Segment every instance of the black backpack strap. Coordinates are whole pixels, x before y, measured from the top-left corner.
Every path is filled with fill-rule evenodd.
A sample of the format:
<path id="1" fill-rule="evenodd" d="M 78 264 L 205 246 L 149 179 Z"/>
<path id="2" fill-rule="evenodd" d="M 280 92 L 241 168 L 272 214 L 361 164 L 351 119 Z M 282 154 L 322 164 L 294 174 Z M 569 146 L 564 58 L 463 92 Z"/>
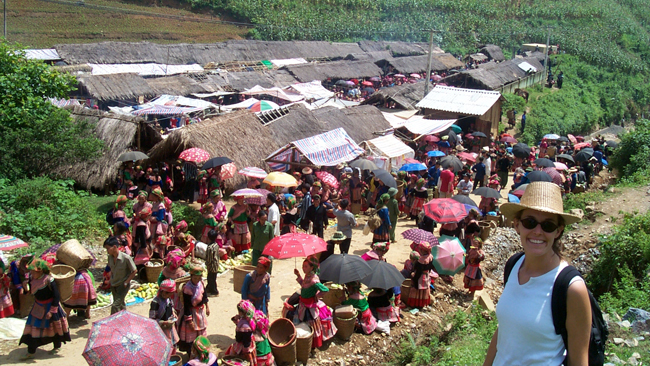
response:
<path id="1" fill-rule="evenodd" d="M 507 261 L 504 268 L 504 287 L 505 287 L 511 272 L 514 266 L 517 262 L 524 254 L 524 252 L 520 252 L 511 256 Z"/>
<path id="2" fill-rule="evenodd" d="M 574 266 L 566 266 L 559 274 L 554 283 L 551 301 L 551 306 L 553 322 L 556 334 L 561 335 L 566 348 L 568 349 L 567 340 L 566 317 L 567 319 L 567 294 L 569 285 L 572 279 L 578 276 L 582 277 L 580 273 Z"/>

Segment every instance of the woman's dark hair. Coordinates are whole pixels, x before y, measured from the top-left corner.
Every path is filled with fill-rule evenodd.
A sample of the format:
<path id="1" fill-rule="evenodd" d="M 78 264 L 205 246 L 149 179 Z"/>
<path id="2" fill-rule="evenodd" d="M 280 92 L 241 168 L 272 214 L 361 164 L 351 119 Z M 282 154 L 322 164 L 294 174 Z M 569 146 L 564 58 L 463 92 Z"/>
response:
<path id="1" fill-rule="evenodd" d="M 562 254 L 564 247 L 562 241 L 561 241 L 565 227 L 565 222 L 564 218 L 560 215 L 556 215 L 558 219 L 558 225 L 563 228 L 559 236 L 555 239 L 552 245 L 552 249 L 555 254 L 562 258 Z M 515 215 L 513 219 L 520 220 L 524 210 L 520 210 Z"/>
<path id="2" fill-rule="evenodd" d="M 216 239 L 218 235 L 218 233 L 215 229 L 211 229 L 208 233 L 208 240 L 209 238 L 211 242 L 214 242 Z"/>
<path id="3" fill-rule="evenodd" d="M 274 193 L 270 193 L 267 195 L 267 199 L 268 199 L 273 203 L 277 203 L 277 198 L 275 194 Z"/>
<path id="4" fill-rule="evenodd" d="M 346 199 L 342 199 L 339 203 L 339 204 L 342 209 L 346 209 L 348 207 L 349 203 L 350 202 Z"/>
<path id="5" fill-rule="evenodd" d="M 103 244 L 103 247 L 111 246 L 110 247 L 119 245 L 119 242 L 117 238 L 118 237 L 112 236 L 108 238 L 107 238 Z"/>
<path id="6" fill-rule="evenodd" d="M 479 225 L 475 223 L 471 223 L 466 227 L 465 232 L 466 234 L 470 234 L 479 233 L 480 231 L 481 230 Z"/>
<path id="7" fill-rule="evenodd" d="M 123 221 L 119 221 L 114 224 L 114 235 L 117 236 L 124 234 L 127 230 L 126 224 Z"/>

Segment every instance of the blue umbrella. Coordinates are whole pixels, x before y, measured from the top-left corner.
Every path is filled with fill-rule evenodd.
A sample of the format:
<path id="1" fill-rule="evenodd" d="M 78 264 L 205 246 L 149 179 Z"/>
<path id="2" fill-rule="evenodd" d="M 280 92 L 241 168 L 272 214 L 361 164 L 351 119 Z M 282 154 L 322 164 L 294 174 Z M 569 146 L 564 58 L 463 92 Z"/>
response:
<path id="1" fill-rule="evenodd" d="M 520 203 L 520 199 L 516 196 L 512 194 L 508 194 L 508 201 L 514 203 Z"/>
<path id="2" fill-rule="evenodd" d="M 480 216 L 483 216 L 483 214 L 479 208 L 475 206 L 470 204 L 464 204 L 465 207 L 468 212 L 472 209 L 473 209 L 478 211 Z"/>
<path id="3" fill-rule="evenodd" d="M 508 153 L 512 153 L 513 147 L 507 147 L 506 150 Z"/>
<path id="4" fill-rule="evenodd" d="M 446 156 L 444 155 L 446 154 L 439 150 L 432 150 L 434 151 L 429 151 L 427 155 L 430 157 L 439 157 Z"/>
<path id="5" fill-rule="evenodd" d="M 418 171 L 427 170 L 427 168 L 424 164 L 418 163 L 409 163 L 411 164 L 406 164 L 402 166 L 399 170 L 401 171 L 405 171 L 409 172 L 414 171 Z"/>
<path id="6" fill-rule="evenodd" d="M 442 147 L 446 147 L 449 148 L 450 146 L 449 142 L 445 141 L 438 141 L 436 144 Z"/>

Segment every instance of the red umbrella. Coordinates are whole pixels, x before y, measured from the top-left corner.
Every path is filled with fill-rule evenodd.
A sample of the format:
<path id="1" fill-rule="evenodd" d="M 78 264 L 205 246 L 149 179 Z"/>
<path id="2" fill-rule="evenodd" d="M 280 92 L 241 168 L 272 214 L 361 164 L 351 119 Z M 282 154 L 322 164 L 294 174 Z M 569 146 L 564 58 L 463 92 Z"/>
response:
<path id="1" fill-rule="evenodd" d="M 314 174 L 322 181 L 322 182 L 333 188 L 338 189 L 339 185 L 339 183 L 337 179 L 331 174 L 327 172 L 323 171 L 319 171 Z"/>
<path id="2" fill-rule="evenodd" d="M 416 73 L 412 73 L 411 75 L 410 73 L 410 77 L 417 79 L 420 79 L 421 77 L 420 75 Z"/>
<path id="3" fill-rule="evenodd" d="M 372 87 L 373 85 L 373 83 L 369 81 L 365 81 L 360 84 L 364 86 L 368 86 Z"/>
<path id="4" fill-rule="evenodd" d="M 406 239 L 417 243 L 424 242 L 428 242 L 433 246 L 438 245 L 438 240 L 432 232 L 431 232 L 416 228 L 413 228 L 402 232 L 402 236 Z"/>
<path id="5" fill-rule="evenodd" d="M 584 141 L 584 137 L 579 135 L 577 136 L 575 136 L 575 137 L 578 142 L 582 142 Z"/>
<path id="6" fill-rule="evenodd" d="M 476 161 L 476 157 L 474 154 L 466 152 L 461 152 L 456 154 L 459 159 L 463 159 L 471 162 L 475 162 Z"/>
<path id="7" fill-rule="evenodd" d="M 196 162 L 202 162 L 206 161 L 210 159 L 210 154 L 206 151 L 199 148 L 191 148 L 184 151 L 179 155 L 179 159 L 187 161 Z"/>
<path id="8" fill-rule="evenodd" d="M 300 233 L 289 233 L 275 237 L 267 243 L 262 254 L 278 259 L 282 259 L 300 257 L 306 257 L 310 255 L 322 252 L 327 250 L 327 245 L 325 241 L 317 236 Z"/>
<path id="9" fill-rule="evenodd" d="M 405 158 L 405 162 L 409 164 L 423 164 L 423 163 L 415 159 L 411 158 Z"/>
<path id="10" fill-rule="evenodd" d="M 424 137 L 424 140 L 428 142 L 439 142 L 440 140 L 440 138 L 438 136 L 434 135 L 428 135 Z"/>
<path id="11" fill-rule="evenodd" d="M 434 199 L 424 205 L 424 210 L 426 215 L 439 223 L 454 223 L 459 221 L 468 215 L 468 212 L 464 204 L 450 198 L 441 198 L 437 199 Z"/>
<path id="12" fill-rule="evenodd" d="M 575 136 L 571 134 L 568 134 L 567 136 L 570 141 L 575 144 L 578 142 Z"/>
<path id="13" fill-rule="evenodd" d="M 93 323 L 87 343 L 83 352 L 83 356 L 89 365 L 96 366 L 145 365 L 150 366 L 167 365 L 170 359 L 172 347 L 171 343 L 155 320 L 124 310 Z"/>
<path id="14" fill-rule="evenodd" d="M 231 162 L 222 166 L 221 169 L 220 176 L 221 180 L 225 180 L 234 177 L 234 176 L 237 171 L 235 164 Z"/>
<path id="15" fill-rule="evenodd" d="M 591 145 L 591 144 L 587 142 L 584 142 L 576 144 L 575 143 L 574 148 L 575 150 L 579 150 L 586 147 L 590 147 Z"/>
<path id="16" fill-rule="evenodd" d="M 514 138 L 510 136 L 505 136 L 501 138 L 500 141 L 505 143 L 516 144 L 518 141 Z"/>

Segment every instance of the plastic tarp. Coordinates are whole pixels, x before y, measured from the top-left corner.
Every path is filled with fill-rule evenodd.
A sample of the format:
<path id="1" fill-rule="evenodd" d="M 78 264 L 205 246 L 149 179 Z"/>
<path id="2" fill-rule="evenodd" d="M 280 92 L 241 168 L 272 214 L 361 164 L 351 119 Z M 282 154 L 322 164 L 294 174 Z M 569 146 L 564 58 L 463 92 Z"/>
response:
<path id="1" fill-rule="evenodd" d="M 311 103 L 303 102 L 306 107 L 311 110 L 327 107 L 334 107 L 340 109 L 356 106 L 360 104 L 359 102 L 343 100 L 334 98 L 329 98 L 327 99 L 320 99 L 315 101 Z"/>
<path id="2" fill-rule="evenodd" d="M 291 65 L 304 64 L 309 63 L 303 58 L 293 58 L 289 59 L 283 59 L 269 60 L 273 65 L 279 68 L 285 66 Z"/>
<path id="3" fill-rule="evenodd" d="M 81 106 L 81 103 L 76 99 L 66 99 L 48 98 L 51 103 L 56 106 L 60 108 L 62 108 L 68 106 Z"/>
<path id="4" fill-rule="evenodd" d="M 168 95 L 164 94 L 144 105 L 147 106 L 157 106 L 161 105 L 166 106 L 172 106 L 191 107 L 205 109 L 213 107 L 217 107 L 213 103 L 198 99 L 190 98 L 179 96 Z"/>
<path id="5" fill-rule="evenodd" d="M 385 156 L 391 158 L 400 157 L 402 156 L 410 158 L 414 158 L 414 150 L 393 135 L 382 136 L 374 139 L 368 140 L 367 143 L 376 149 L 380 151 Z"/>
<path id="6" fill-rule="evenodd" d="M 412 120 L 412 118 L 403 126 L 411 132 L 420 135 L 428 135 L 438 133 L 443 131 L 449 128 L 457 121 L 456 119 L 440 120 L 432 120 L 424 119 Z"/>
<path id="7" fill-rule="evenodd" d="M 258 99 L 254 98 L 249 98 L 239 103 L 228 105 L 222 105 L 221 108 L 223 110 L 244 109 L 251 107 L 251 106 L 259 101 Z"/>
<path id="8" fill-rule="evenodd" d="M 157 105 L 159 106 L 154 106 L 150 108 L 143 109 L 139 109 L 132 112 L 133 115 L 181 115 L 199 111 L 203 110 L 203 108 L 189 108 L 170 106 L 165 106 Z"/>
<path id="9" fill-rule="evenodd" d="M 304 96 L 298 94 L 291 91 L 286 91 L 278 87 L 266 88 L 257 85 L 241 93 L 241 94 L 250 96 L 257 95 L 267 95 L 281 99 L 291 102 L 296 102 L 304 99 Z"/>
<path id="10" fill-rule="evenodd" d="M 33 59 L 47 61 L 56 61 L 61 59 L 56 49 L 27 49 L 24 50 L 26 59 Z"/>
<path id="11" fill-rule="evenodd" d="M 321 81 L 315 80 L 307 83 L 299 83 L 291 85 L 285 88 L 286 89 L 294 92 L 303 96 L 307 99 L 312 99 L 317 100 L 325 98 L 330 98 L 334 96 L 334 93 L 330 91 L 323 87 Z"/>
<path id="12" fill-rule="evenodd" d="M 135 73 L 141 76 L 163 76 L 179 74 L 190 72 L 204 72 L 204 68 L 197 64 L 187 65 L 172 65 L 149 63 L 144 63 L 142 64 L 88 64 L 92 69 L 92 75 L 104 75 L 126 73 Z"/>
<path id="13" fill-rule="evenodd" d="M 424 116 L 410 116 L 412 117 L 406 119 L 396 115 L 392 113 L 382 112 L 383 115 L 386 120 L 390 123 L 393 128 L 397 128 L 405 126 L 407 123 L 412 122 L 418 122 L 422 120 L 423 120 Z"/>
<path id="14" fill-rule="evenodd" d="M 0 340 L 16 340 L 21 338 L 26 323 L 26 319 L 21 319 L 10 317 L 0 319 Z"/>
<path id="15" fill-rule="evenodd" d="M 215 97 L 227 95 L 236 94 L 233 92 L 217 91 L 219 92 L 207 93 L 192 93 L 192 95 L 198 98 L 202 98 Z"/>
<path id="16" fill-rule="evenodd" d="M 266 160 L 276 160 L 274 156 L 284 149 L 293 145 L 297 150 L 313 164 L 319 166 L 334 166 L 340 163 L 351 161 L 365 152 L 347 133 L 343 128 L 338 128 L 328 132 L 303 139 L 295 141 L 271 154 Z"/>
<path id="17" fill-rule="evenodd" d="M 537 68 L 533 66 L 529 63 L 524 61 L 519 64 L 518 65 L 519 68 L 526 72 L 530 72 L 528 71 L 535 73 L 537 72 Z"/>

